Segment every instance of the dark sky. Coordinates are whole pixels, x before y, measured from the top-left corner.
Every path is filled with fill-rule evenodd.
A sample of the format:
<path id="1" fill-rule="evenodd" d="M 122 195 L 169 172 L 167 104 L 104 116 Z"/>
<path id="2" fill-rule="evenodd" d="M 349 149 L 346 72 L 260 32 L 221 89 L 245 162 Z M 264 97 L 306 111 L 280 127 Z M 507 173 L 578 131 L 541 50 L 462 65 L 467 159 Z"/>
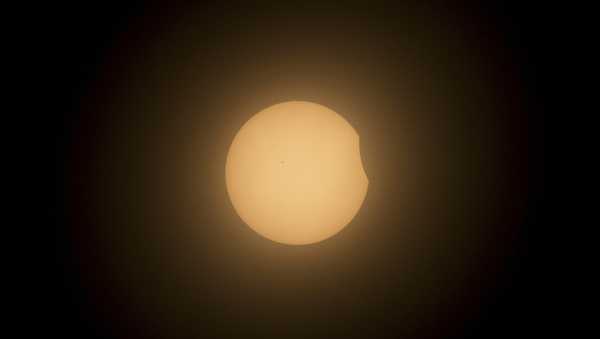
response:
<path id="1" fill-rule="evenodd" d="M 279 3 L 267 6 L 154 3 L 86 4 L 52 9 L 56 19 L 48 28 L 56 108 L 49 116 L 48 134 L 56 141 L 56 261 L 50 270 L 48 331 L 75 338 L 502 338 L 535 334 L 541 318 L 541 291 L 537 275 L 536 240 L 542 225 L 544 122 L 542 45 L 543 15 L 534 7 L 489 4 L 341 5 Z M 226 152 L 234 134 L 251 115 L 270 105 L 289 100 L 311 101 L 330 107 L 350 121 L 361 136 L 361 153 L 370 183 L 368 195 L 359 214 L 346 229 L 322 243 L 298 247 L 273 243 L 255 234 L 236 216 L 225 191 L 224 171 Z"/>

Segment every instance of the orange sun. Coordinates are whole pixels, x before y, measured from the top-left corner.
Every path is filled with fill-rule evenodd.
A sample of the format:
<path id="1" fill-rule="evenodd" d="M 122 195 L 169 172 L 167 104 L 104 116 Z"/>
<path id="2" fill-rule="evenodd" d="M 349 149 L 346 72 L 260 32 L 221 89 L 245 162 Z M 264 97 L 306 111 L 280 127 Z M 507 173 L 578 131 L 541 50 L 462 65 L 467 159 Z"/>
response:
<path id="1" fill-rule="evenodd" d="M 309 102 L 291 101 L 271 106 L 258 113 L 245 123 L 234 138 L 228 153 L 226 165 L 226 184 L 230 199 L 236 211 L 243 221 L 260 235 L 277 242 L 294 245 L 310 244 L 324 240 L 336 234 L 351 222 L 363 203 L 368 189 L 368 180 L 363 168 L 360 155 L 359 136 L 352 126 L 339 114 L 323 106 Z"/>

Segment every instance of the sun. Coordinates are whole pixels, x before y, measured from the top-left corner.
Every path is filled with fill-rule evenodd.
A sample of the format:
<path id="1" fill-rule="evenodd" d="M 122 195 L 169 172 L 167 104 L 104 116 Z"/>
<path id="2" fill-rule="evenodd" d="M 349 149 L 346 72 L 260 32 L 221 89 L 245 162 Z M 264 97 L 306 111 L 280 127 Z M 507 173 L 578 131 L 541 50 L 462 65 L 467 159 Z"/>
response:
<path id="1" fill-rule="evenodd" d="M 260 235 L 276 242 L 293 245 L 301 245 L 315 243 L 331 237 L 348 225 L 358 212 L 366 196 L 368 188 L 368 179 L 363 167 L 360 153 L 359 134 L 341 115 L 322 105 L 303 101 L 289 101 L 269 107 L 252 116 L 241 128 L 233 140 L 227 156 L 225 173 L 227 190 L 235 211 L 246 224 Z"/>

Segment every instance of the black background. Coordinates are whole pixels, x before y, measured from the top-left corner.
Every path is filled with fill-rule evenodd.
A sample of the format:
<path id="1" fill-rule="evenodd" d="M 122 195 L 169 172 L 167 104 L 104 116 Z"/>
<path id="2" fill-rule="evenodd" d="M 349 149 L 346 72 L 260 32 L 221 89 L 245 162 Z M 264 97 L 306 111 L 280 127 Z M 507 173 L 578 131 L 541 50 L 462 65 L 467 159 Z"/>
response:
<path id="1" fill-rule="evenodd" d="M 56 141 L 55 218 L 56 259 L 50 264 L 47 309 L 43 330 L 74 338 L 120 338 L 329 337 L 481 338 L 536 335 L 544 317 L 544 281 L 539 275 L 540 230 L 549 223 L 542 219 L 544 139 L 545 51 L 547 17 L 535 6 L 496 4 L 275 4 L 255 6 L 244 4 L 181 4 L 148 2 L 124 4 L 95 3 L 53 8 L 43 45 L 51 73 L 51 93 L 57 110 L 48 115 L 48 137 Z M 347 229 L 325 242 L 300 248 L 271 243 L 248 230 L 231 209 L 221 177 L 228 143 L 248 117 L 266 106 L 288 100 L 306 100 L 323 104 L 345 115 L 361 134 L 361 152 L 370 181 L 369 194 L 359 215 Z"/>

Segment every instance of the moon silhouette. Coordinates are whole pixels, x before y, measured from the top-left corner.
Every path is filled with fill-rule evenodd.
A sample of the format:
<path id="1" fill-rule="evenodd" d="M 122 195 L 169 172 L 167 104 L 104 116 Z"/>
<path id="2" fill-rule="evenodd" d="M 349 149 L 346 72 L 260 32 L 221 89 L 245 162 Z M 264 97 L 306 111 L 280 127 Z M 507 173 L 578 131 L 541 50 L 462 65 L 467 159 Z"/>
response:
<path id="1" fill-rule="evenodd" d="M 369 182 L 362 163 L 358 133 L 341 115 L 322 105 L 301 101 L 289 101 L 266 108 L 249 119 L 242 127 L 233 140 L 227 156 L 225 173 L 227 190 L 235 211 L 248 226 L 262 236 L 276 242 L 292 245 L 304 245 L 322 241 L 335 235 L 350 223 L 359 210 L 366 196 Z"/>

